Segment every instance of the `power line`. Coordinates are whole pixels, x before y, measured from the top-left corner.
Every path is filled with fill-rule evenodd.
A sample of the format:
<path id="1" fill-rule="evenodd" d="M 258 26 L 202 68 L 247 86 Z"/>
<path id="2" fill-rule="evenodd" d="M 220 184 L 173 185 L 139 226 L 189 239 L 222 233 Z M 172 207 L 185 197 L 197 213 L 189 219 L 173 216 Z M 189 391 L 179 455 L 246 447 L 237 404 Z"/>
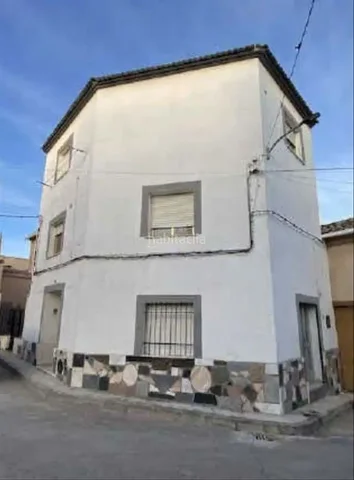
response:
<path id="1" fill-rule="evenodd" d="M 315 0 L 311 0 L 311 2 L 308 13 L 307 18 L 299 42 L 296 46 L 296 53 L 289 77 L 290 81 L 294 73 L 300 53 L 308 28 L 314 7 L 315 3 Z M 285 98 L 286 94 L 284 93 L 275 119 L 273 124 L 271 130 L 267 144 L 267 149 L 269 146 L 269 144 L 275 129 Z"/>
<path id="2" fill-rule="evenodd" d="M 0 214 L 0 217 L 7 218 L 15 218 L 28 219 L 32 219 L 37 218 L 40 216 L 38 215 L 26 215 L 8 214 Z"/>
<path id="3" fill-rule="evenodd" d="M 316 168 L 311 168 L 291 169 L 276 169 L 272 170 L 268 169 L 263 172 L 265 173 L 273 173 L 292 172 L 296 172 L 300 173 L 308 171 L 345 171 L 354 170 L 354 167 L 320 167 Z"/>

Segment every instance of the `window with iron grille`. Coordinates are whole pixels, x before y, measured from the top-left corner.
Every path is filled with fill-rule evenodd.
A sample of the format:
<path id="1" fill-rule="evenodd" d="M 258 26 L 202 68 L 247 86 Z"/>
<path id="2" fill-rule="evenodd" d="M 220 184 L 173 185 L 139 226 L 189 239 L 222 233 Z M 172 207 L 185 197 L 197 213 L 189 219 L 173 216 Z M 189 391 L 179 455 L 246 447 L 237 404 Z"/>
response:
<path id="1" fill-rule="evenodd" d="M 191 182 L 182 182 L 147 186 L 143 186 L 142 197 L 141 236 L 158 238 L 163 237 L 176 237 L 196 235 L 201 234 L 201 181 L 193 181 Z"/>
<path id="2" fill-rule="evenodd" d="M 151 357 L 164 357 L 201 358 L 202 354 L 202 336 L 201 331 L 202 327 L 201 314 L 201 295 L 137 295 L 136 321 L 134 354 L 139 356 L 140 355 Z"/>
<path id="3" fill-rule="evenodd" d="M 284 133 L 287 134 L 285 138 L 286 143 L 289 150 L 293 152 L 299 159 L 303 161 L 305 160 L 304 155 L 304 150 L 302 134 L 301 127 L 294 129 L 298 123 L 284 107 L 283 112 Z"/>
<path id="4" fill-rule="evenodd" d="M 73 141 L 73 135 L 71 135 L 58 151 L 57 156 L 56 166 L 55 170 L 54 183 L 57 183 L 69 170 L 71 162 L 72 149 Z"/>
<path id="5" fill-rule="evenodd" d="M 149 303 L 145 305 L 145 335 L 143 347 L 143 355 L 165 357 L 194 357 L 194 308 L 193 303 Z"/>

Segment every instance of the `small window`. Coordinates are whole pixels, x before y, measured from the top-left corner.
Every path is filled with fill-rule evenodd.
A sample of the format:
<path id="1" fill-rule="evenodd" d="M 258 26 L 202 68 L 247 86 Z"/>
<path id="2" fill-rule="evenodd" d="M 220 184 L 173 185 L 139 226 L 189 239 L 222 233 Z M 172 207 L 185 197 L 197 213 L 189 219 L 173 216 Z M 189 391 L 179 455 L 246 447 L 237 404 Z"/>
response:
<path id="1" fill-rule="evenodd" d="M 150 235 L 153 237 L 164 237 L 185 236 L 194 235 L 194 197 L 193 193 L 186 193 L 184 194 L 161 195 L 151 196 L 150 199 Z"/>
<path id="2" fill-rule="evenodd" d="M 286 135 L 285 139 L 287 146 L 299 159 L 303 161 L 305 160 L 304 155 L 304 151 L 302 133 L 301 127 L 295 129 L 296 125 L 300 122 L 296 122 L 296 121 L 287 110 L 283 109 L 283 113 L 284 131 L 287 135 Z"/>
<path id="3" fill-rule="evenodd" d="M 57 183 L 68 171 L 70 167 L 71 161 L 72 150 L 73 140 L 73 136 L 72 134 L 59 150 L 57 154 L 57 158 L 55 172 L 55 183 Z"/>
<path id="4" fill-rule="evenodd" d="M 201 233 L 201 182 L 196 182 L 174 183 L 162 185 L 156 185 L 143 187 L 142 204 L 141 235 L 147 237 L 177 237 L 197 235 Z"/>
<path id="5" fill-rule="evenodd" d="M 65 214 L 61 214 L 61 215 L 52 221 L 49 226 L 48 241 L 47 257 L 49 258 L 58 255 L 62 251 L 63 247 L 64 234 L 65 224 Z"/>
<path id="6" fill-rule="evenodd" d="M 170 357 L 178 357 L 193 358 L 194 354 L 194 308 L 193 303 L 147 303 L 145 306 L 145 335 L 143 347 L 143 355 L 149 356 Z"/>

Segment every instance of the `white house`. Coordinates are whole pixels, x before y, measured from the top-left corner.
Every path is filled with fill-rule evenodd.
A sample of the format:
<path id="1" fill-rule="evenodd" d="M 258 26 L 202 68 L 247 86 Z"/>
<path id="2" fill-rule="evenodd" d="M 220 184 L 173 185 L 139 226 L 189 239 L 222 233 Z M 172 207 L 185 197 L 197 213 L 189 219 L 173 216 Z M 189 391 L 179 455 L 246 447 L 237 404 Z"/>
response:
<path id="1" fill-rule="evenodd" d="M 25 318 L 23 355 L 44 366 L 53 364 L 56 374 L 70 385 L 102 389 L 125 395 L 156 396 L 191 402 L 210 403 L 233 409 L 283 413 L 337 386 L 337 346 L 325 249 L 321 240 L 311 142 L 311 129 L 317 119 L 266 46 L 255 45 L 198 58 L 89 80 L 43 146 L 46 159 L 35 270 Z"/>

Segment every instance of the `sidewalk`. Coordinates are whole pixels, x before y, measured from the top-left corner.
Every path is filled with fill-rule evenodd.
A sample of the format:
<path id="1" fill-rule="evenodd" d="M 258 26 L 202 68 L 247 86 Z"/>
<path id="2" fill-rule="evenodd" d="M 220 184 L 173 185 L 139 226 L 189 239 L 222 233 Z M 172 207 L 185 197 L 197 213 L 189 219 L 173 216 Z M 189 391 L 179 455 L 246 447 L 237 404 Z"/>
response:
<path id="1" fill-rule="evenodd" d="M 227 427 L 237 431 L 245 431 L 257 434 L 262 433 L 268 436 L 277 435 L 312 435 L 321 427 L 338 415 L 352 406 L 353 402 L 353 394 L 344 394 L 327 397 L 297 410 L 293 413 L 282 416 L 258 413 L 239 413 L 208 406 L 190 405 L 151 399 L 144 399 L 133 397 L 123 397 L 101 392 L 67 387 L 51 374 L 39 369 L 20 359 L 10 352 L 0 351 L 0 365 L 18 374 L 27 381 L 29 386 L 45 397 L 48 397 L 53 394 L 70 396 L 79 400 L 88 402 L 93 401 L 116 405 L 126 411 L 133 410 L 145 410 L 168 413 L 175 416 L 197 419 L 204 422 Z"/>

